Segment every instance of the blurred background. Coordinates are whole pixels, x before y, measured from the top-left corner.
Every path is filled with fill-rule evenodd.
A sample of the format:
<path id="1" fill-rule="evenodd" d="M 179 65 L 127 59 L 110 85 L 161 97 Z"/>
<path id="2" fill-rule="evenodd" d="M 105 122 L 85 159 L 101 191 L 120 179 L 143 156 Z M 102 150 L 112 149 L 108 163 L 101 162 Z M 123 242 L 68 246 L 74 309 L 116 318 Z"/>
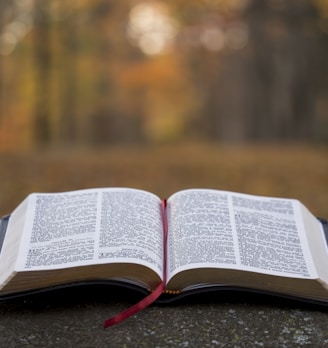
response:
<path id="1" fill-rule="evenodd" d="M 204 186 L 263 194 L 294 196 L 302 199 L 320 215 L 328 215 L 327 145 L 328 137 L 328 0 L 169 0 L 165 1 L 125 0 L 0 0 L 0 210 L 10 210 L 30 191 L 48 191 L 81 188 L 86 186 L 137 185 L 164 195 L 187 186 Z"/>
<path id="2" fill-rule="evenodd" d="M 63 144 L 104 145 L 122 143 L 148 143 L 192 139 L 208 139 L 223 142 L 238 142 L 271 140 L 328 141 L 328 2 L 324 0 L 177 0 L 173 1 L 107 0 L 1 0 L 0 7 L 0 150 Z"/>
<path id="3" fill-rule="evenodd" d="M 328 218 L 328 0 L 0 0 L 0 217 L 11 212 L 30 192 L 54 192 L 96 187 L 125 186 L 148 190 L 163 198 L 179 190 L 192 187 L 220 189 L 269 196 L 298 198 L 317 216 Z M 296 345 L 323 341 L 327 336 L 327 314 L 278 303 L 277 310 L 266 299 L 253 306 L 238 299 L 212 310 L 209 306 L 181 306 L 181 322 L 167 326 L 160 322 L 157 336 L 169 345 L 183 346 L 190 341 L 212 346 L 219 342 L 251 342 L 287 342 Z M 124 301 L 117 306 L 107 295 L 106 303 L 97 295 L 86 300 L 81 295 L 71 302 L 63 297 L 49 296 L 46 300 L 0 303 L 2 346 L 16 345 L 49 346 L 71 341 L 74 336 L 84 346 L 111 340 L 114 335 L 128 346 L 137 323 L 144 330 L 138 341 L 156 336 L 153 321 L 176 314 L 174 308 L 149 308 L 149 317 L 122 327 L 103 337 L 96 328 L 112 309 L 118 312 L 132 304 Z M 193 330 L 203 316 L 207 314 L 206 329 Z M 213 318 L 221 316 L 225 319 L 221 321 L 221 332 Z M 254 317 L 262 321 L 253 331 Z"/>

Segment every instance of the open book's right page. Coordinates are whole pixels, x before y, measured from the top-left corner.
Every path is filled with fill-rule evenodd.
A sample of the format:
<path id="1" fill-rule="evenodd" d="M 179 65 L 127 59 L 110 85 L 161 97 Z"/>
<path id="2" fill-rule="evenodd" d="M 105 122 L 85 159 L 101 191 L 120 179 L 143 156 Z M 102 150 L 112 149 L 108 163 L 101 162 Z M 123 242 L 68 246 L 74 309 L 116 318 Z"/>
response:
<path id="1" fill-rule="evenodd" d="M 169 198 L 167 207 L 168 225 L 168 280 L 179 272 L 192 269 L 209 268 L 218 268 L 231 269 L 296 278 L 318 278 L 305 229 L 303 213 L 304 208 L 298 200 L 255 196 L 224 191 L 195 189 L 178 192 Z M 319 221 L 316 227 L 321 239 Z"/>

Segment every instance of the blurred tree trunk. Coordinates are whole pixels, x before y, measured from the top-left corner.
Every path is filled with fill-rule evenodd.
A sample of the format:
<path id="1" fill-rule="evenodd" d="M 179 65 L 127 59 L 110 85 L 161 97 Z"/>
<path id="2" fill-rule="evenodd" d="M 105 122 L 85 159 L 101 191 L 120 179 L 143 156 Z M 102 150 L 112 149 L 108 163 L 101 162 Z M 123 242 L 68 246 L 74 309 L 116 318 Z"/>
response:
<path id="1" fill-rule="evenodd" d="M 308 140 L 314 136 L 315 107 L 314 94 L 314 58 L 316 54 L 316 46 L 311 37 L 314 30 L 313 25 L 315 21 L 313 9 L 308 2 L 299 2 L 291 1 L 288 5 L 284 14 L 280 15 L 277 19 L 279 26 L 276 33 L 271 33 L 272 51 L 272 56 L 271 65 L 272 73 L 271 88 L 269 92 L 271 96 L 271 118 L 272 128 L 278 138 L 283 139 L 288 139 Z"/>
<path id="2" fill-rule="evenodd" d="M 6 101 L 5 94 L 5 58 L 4 56 L 0 54 L 0 123 L 6 112 L 5 99 Z M 11 1 L 2 0 L 1 2 L 0 0 L 0 38 L 3 33 L 5 25 L 6 25 L 5 15 L 6 11 L 12 3 Z"/>
<path id="3" fill-rule="evenodd" d="M 252 61 L 250 61 L 250 69 L 253 73 L 253 78 L 249 80 L 249 87 L 256 92 L 252 97 L 252 107 L 244 111 L 248 124 L 248 137 L 252 140 L 265 140 L 269 139 L 278 140 L 288 140 L 292 139 L 307 140 L 314 137 L 315 106 L 314 95 L 314 62 L 316 41 L 311 37 L 316 30 L 314 26 L 316 15 L 310 2 L 295 0 L 287 2 L 277 9 L 269 7 L 270 3 L 265 1 L 254 0 L 248 11 L 248 21 L 250 28 L 250 53 Z"/>
<path id="4" fill-rule="evenodd" d="M 96 35 L 97 40 L 96 43 L 98 61 L 95 70 L 98 73 L 95 86 L 97 93 L 96 104 L 93 113 L 89 116 L 88 131 L 88 138 L 90 143 L 97 146 L 112 144 L 127 143 L 139 143 L 143 137 L 142 126 L 142 118 L 139 114 L 139 110 L 133 110 L 133 114 L 122 112 L 122 106 L 117 95 L 117 82 L 114 77 L 115 70 L 119 66 L 121 62 L 132 59 L 131 52 L 135 52 L 127 44 L 125 36 L 121 35 L 126 30 L 124 20 L 130 8 L 129 2 L 117 2 L 105 0 L 97 0 L 91 13 L 94 23 L 94 28 L 98 31 L 107 33 L 102 36 Z M 132 103 L 128 99 L 125 103 Z"/>
<path id="5" fill-rule="evenodd" d="M 77 110 L 78 76 L 79 76 L 78 69 L 78 56 L 77 52 L 79 43 L 78 26 L 76 19 L 76 15 L 73 15 L 69 17 L 65 24 L 65 30 L 60 30 L 62 39 L 64 46 L 64 51 L 61 57 L 61 67 L 63 67 L 61 72 L 60 89 L 61 93 L 60 98 L 61 109 L 60 110 L 59 135 L 59 140 L 65 144 L 72 144 L 76 142 L 78 137 L 78 130 L 79 126 L 77 118 Z"/>
<path id="6" fill-rule="evenodd" d="M 0 126 L 1 128 L 1 123 L 4 116 L 6 112 L 5 99 L 6 101 L 5 94 L 5 80 L 4 76 L 5 70 L 5 58 L 4 56 L 0 54 Z M 0 22 L 0 33 L 1 35 L 2 24 L 1 22 Z M 1 10 L 1 5 L 0 7 L 0 12 Z M 1 17 L 0 15 L 0 21 L 1 21 Z"/>
<path id="7" fill-rule="evenodd" d="M 316 140 L 321 141 L 328 143 L 328 63 L 328 19 L 321 18 L 321 30 L 320 34 L 318 38 L 319 47 L 316 55 L 316 59 L 315 64 L 318 68 L 315 72 L 315 79 L 316 81 L 315 90 L 317 98 L 316 103 L 317 110 L 316 119 L 316 133 L 317 137 Z M 328 9 L 328 2 L 327 7 Z"/>
<path id="8" fill-rule="evenodd" d="M 35 69 L 36 71 L 36 97 L 35 110 L 34 133 L 34 141 L 37 146 L 49 144 L 51 140 L 50 103 L 51 89 L 50 91 L 51 81 L 50 82 L 51 74 L 51 38 L 49 14 L 44 10 L 42 10 L 44 0 L 37 0 L 35 7 L 34 38 Z"/>
<path id="9" fill-rule="evenodd" d="M 5 70 L 4 65 L 4 57 L 0 55 L 0 125 L 1 123 L 3 115 L 4 117 L 5 111 L 5 93 L 4 78 L 4 74 Z"/>
<path id="10" fill-rule="evenodd" d="M 196 71 L 198 83 L 204 92 L 204 111 L 200 120 L 202 130 L 207 137 L 228 142 L 241 142 L 257 140 L 305 140 L 312 139 L 315 135 L 315 94 L 314 87 L 316 66 L 314 62 L 317 46 L 315 24 L 318 18 L 310 1 L 292 0 L 288 2 L 280 2 L 278 7 L 273 6 L 274 1 L 252 0 L 243 18 L 249 29 L 249 41 L 247 46 L 238 50 L 229 49 L 222 53 L 210 53 L 195 66 L 191 68 Z M 202 65 L 201 61 L 207 61 L 207 66 Z"/>

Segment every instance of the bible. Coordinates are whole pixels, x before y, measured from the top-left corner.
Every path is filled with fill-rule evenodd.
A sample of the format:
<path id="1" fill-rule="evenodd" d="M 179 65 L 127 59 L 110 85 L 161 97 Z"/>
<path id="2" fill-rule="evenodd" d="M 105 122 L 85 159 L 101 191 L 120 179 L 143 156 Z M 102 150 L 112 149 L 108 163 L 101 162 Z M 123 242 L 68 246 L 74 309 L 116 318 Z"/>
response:
<path id="1" fill-rule="evenodd" d="M 129 188 L 98 188 L 56 193 L 32 193 L 8 216 L 3 217 L 0 222 L 0 299 L 87 282 L 106 282 L 130 286 L 153 295 L 147 303 L 157 299 L 166 301 L 197 292 L 224 289 L 245 289 L 324 304 L 328 302 L 328 274 L 327 221 L 315 217 L 299 200 L 260 196 L 210 189 L 189 189 L 176 192 L 165 200 L 147 191 Z"/>

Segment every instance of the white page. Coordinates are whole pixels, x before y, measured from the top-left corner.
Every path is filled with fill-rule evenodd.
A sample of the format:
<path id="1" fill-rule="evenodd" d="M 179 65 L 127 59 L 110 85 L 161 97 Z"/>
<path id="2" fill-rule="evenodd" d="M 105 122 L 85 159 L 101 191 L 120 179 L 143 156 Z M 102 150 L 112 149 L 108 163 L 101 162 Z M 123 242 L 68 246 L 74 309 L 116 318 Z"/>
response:
<path id="1" fill-rule="evenodd" d="M 160 275 L 162 274 L 162 253 L 163 247 L 162 224 L 160 210 L 160 199 L 154 195 L 145 191 L 123 188 L 109 188 L 107 189 L 94 189 L 74 191 L 64 193 L 40 194 L 33 194 L 29 196 L 27 214 L 24 229 L 23 238 L 20 248 L 19 258 L 16 268 L 23 271 L 53 269 L 104 263 L 119 262 L 137 263 L 151 268 Z"/>
<path id="2" fill-rule="evenodd" d="M 294 200 L 255 196 L 215 190 L 195 190 L 180 191 L 168 199 L 168 224 L 169 228 L 168 245 L 168 279 L 180 271 L 195 268 L 206 268 L 210 267 L 243 270 L 283 276 L 307 278 L 316 278 L 317 275 L 309 249 L 302 221 L 299 202 Z"/>

